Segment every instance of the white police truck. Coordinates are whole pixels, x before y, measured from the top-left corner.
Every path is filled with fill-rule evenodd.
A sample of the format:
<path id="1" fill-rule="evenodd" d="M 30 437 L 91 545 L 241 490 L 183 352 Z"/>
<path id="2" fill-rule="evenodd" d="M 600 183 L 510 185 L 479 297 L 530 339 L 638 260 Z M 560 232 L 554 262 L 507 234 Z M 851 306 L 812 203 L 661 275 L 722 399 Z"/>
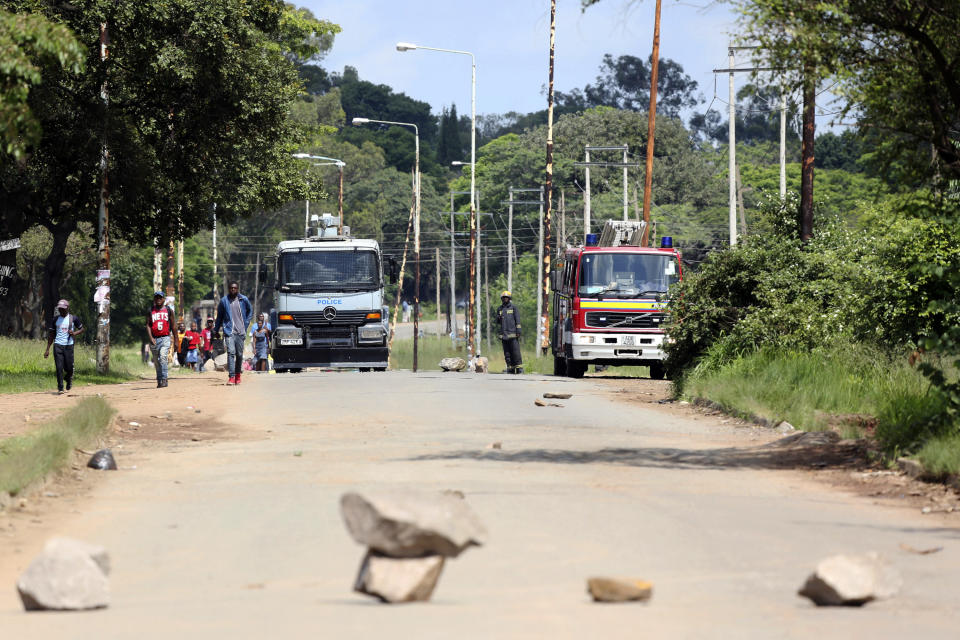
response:
<path id="1" fill-rule="evenodd" d="M 302 240 L 284 241 L 278 244 L 276 257 L 275 308 L 271 313 L 273 366 L 278 373 L 298 372 L 307 367 L 348 368 L 383 371 L 388 367 L 387 333 L 382 320 L 384 301 L 384 284 L 382 258 L 378 243 L 374 240 L 350 238 L 348 228 L 338 234 L 336 217 L 325 214 L 318 220 L 317 234 Z"/>

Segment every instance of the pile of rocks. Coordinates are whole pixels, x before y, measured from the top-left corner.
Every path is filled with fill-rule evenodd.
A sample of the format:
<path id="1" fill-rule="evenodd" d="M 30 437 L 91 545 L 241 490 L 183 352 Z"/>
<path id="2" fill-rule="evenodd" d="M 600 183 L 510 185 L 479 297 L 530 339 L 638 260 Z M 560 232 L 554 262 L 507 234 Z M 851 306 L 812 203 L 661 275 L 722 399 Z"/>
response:
<path id="1" fill-rule="evenodd" d="M 486 538 L 486 530 L 459 492 L 358 494 L 351 492 L 341 496 L 341 513 L 349 532 L 355 541 L 368 547 L 355 582 L 353 590 L 379 598 L 382 602 L 393 603 L 429 600 L 442 571 L 446 558 L 455 558 L 470 546 L 480 546 Z"/>
<path id="2" fill-rule="evenodd" d="M 110 569 L 109 556 L 104 548 L 68 538 L 53 538 L 47 542 L 42 553 L 35 558 L 17 581 L 17 588 L 25 610 L 82 610 L 108 607 L 110 598 L 108 576 Z"/>

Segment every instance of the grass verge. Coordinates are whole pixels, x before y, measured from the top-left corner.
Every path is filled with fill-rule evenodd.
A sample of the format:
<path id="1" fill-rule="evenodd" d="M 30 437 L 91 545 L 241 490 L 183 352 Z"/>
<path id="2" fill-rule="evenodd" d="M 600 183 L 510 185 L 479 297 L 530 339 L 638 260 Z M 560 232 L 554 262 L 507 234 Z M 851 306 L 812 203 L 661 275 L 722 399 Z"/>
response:
<path id="1" fill-rule="evenodd" d="M 933 474 L 960 474 L 960 435 L 957 425 L 943 422 L 944 400 L 906 360 L 865 345 L 848 345 L 810 352 L 788 352 L 765 349 L 738 357 L 724 364 L 697 367 L 684 377 L 682 389 L 684 395 L 710 400 L 736 416 L 764 419 L 773 424 L 785 419 L 799 429 L 811 431 L 838 428 L 844 437 L 874 436 L 889 458 L 916 453 L 926 469 Z"/>
<path id="2" fill-rule="evenodd" d="M 42 358 L 46 347 L 46 341 L 0 338 L 0 393 L 15 393 L 56 389 L 56 372 L 52 349 L 49 359 Z M 97 373 L 94 347 L 77 344 L 75 348 L 74 386 L 115 383 L 134 379 L 149 369 L 143 365 L 136 347 L 115 347 L 111 349 L 110 373 L 106 374 Z"/>
<path id="3" fill-rule="evenodd" d="M 0 441 L 0 490 L 15 496 L 31 484 L 58 470 L 69 461 L 71 452 L 76 448 L 88 445 L 104 433 L 114 413 L 113 409 L 101 397 L 84 398 L 54 421 L 25 434 Z"/>

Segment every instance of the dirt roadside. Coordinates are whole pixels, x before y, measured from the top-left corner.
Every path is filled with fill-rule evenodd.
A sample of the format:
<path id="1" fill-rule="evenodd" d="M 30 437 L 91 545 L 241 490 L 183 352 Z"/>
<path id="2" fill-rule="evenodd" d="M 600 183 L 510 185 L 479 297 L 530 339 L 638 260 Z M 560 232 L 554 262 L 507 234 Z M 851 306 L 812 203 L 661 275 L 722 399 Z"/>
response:
<path id="1" fill-rule="evenodd" d="M 670 382 L 638 378 L 597 377 L 592 378 L 608 389 L 608 393 L 617 400 L 697 421 L 708 421 L 742 429 L 757 444 L 733 446 L 725 452 L 729 457 L 764 453 L 769 468 L 790 469 L 801 473 L 807 478 L 880 504 L 915 510 L 927 515 L 936 515 L 955 526 L 960 522 L 960 494 L 943 484 L 923 482 L 909 477 L 901 471 L 891 470 L 879 462 L 866 442 L 843 440 L 835 443 L 797 447 L 789 446 L 778 447 L 774 444 L 788 435 L 771 428 L 758 426 L 717 410 L 671 399 Z"/>

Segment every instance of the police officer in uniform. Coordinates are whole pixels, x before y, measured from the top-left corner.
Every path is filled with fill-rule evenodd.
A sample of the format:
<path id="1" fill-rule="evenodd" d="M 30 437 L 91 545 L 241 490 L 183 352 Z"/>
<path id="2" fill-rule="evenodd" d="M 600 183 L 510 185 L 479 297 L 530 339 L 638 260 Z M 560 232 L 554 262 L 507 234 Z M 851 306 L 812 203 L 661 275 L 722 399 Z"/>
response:
<path id="1" fill-rule="evenodd" d="M 497 311 L 497 318 L 499 325 L 499 336 L 501 340 L 508 373 L 522 374 L 522 358 L 520 346 L 521 328 L 519 310 L 511 301 L 511 291 L 503 291 L 501 295 L 501 305 Z"/>

